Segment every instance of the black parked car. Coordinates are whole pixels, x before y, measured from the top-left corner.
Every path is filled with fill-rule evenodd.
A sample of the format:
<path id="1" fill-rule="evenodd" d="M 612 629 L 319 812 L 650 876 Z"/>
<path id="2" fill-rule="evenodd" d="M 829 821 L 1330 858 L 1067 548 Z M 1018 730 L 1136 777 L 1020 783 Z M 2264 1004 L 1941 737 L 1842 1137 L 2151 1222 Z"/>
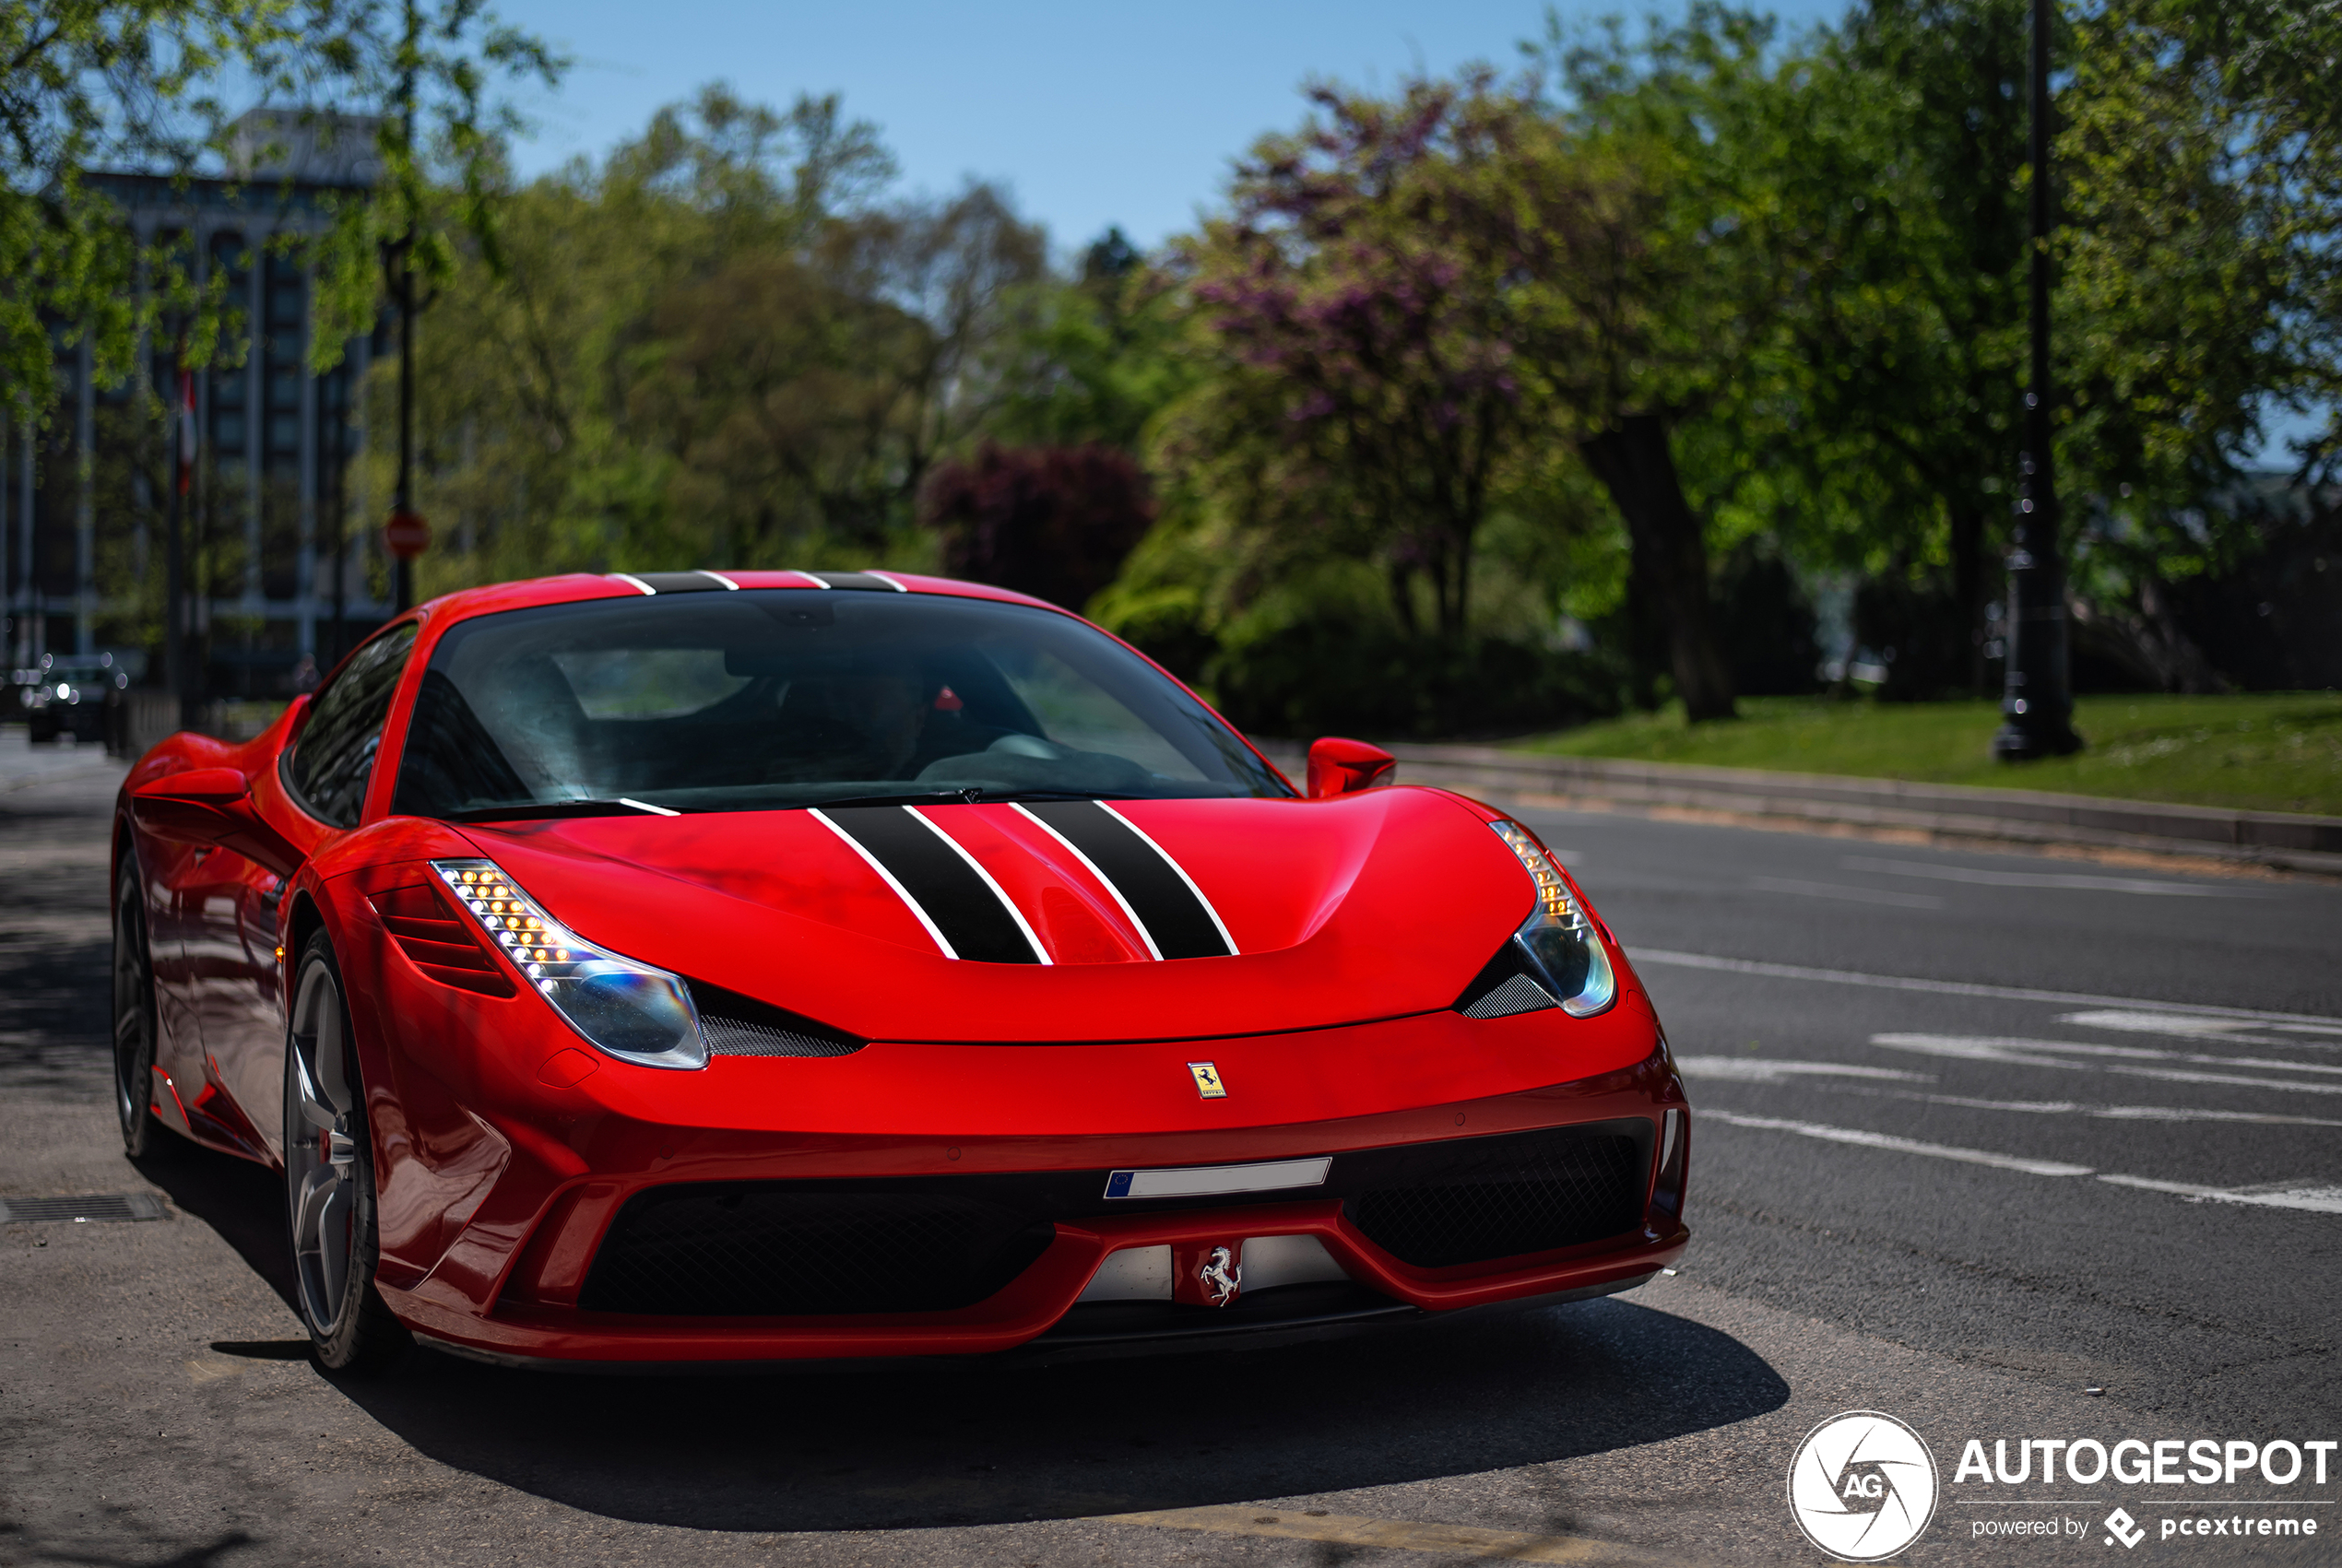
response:
<path id="1" fill-rule="evenodd" d="M 106 738 L 108 702 L 130 685 L 130 675 L 111 653 L 83 656 L 43 654 L 37 667 L 11 672 L 18 701 L 28 725 L 28 738 L 31 743 L 53 742 L 68 732 L 79 742 L 101 742 Z"/>

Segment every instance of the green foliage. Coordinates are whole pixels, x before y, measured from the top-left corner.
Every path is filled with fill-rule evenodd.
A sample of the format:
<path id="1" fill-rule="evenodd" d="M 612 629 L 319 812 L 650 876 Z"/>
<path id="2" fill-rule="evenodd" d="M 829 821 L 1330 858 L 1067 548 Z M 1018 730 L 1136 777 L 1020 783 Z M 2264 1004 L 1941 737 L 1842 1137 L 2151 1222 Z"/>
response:
<path id="1" fill-rule="evenodd" d="M 371 328 L 380 297 L 378 242 L 405 231 L 425 206 L 451 207 L 483 242 L 493 235 L 487 176 L 500 135 L 518 124 L 490 89 L 498 76 L 557 80 L 562 64 L 539 43 L 494 21 L 476 0 L 399 6 L 365 0 L 0 0 L 0 369 L 20 410 L 45 419 L 54 404 L 54 348 L 87 339 L 99 383 L 116 385 L 131 373 L 141 337 L 163 326 L 183 340 L 189 364 L 242 358 L 242 313 L 226 306 L 223 280 L 196 286 L 189 254 L 171 237 L 142 245 L 92 176 L 125 168 L 186 181 L 231 153 L 223 91 L 231 86 L 253 101 L 290 100 L 311 110 L 382 115 L 397 97 L 421 107 L 431 159 L 393 113 L 379 137 L 386 181 L 381 191 L 338 203 L 325 234 L 282 239 L 320 268 L 313 352 L 320 369 L 332 363 L 345 336 Z M 444 272 L 450 247 L 440 229 L 425 227 L 417 253 L 432 276 Z"/>
<path id="2" fill-rule="evenodd" d="M 715 87 L 669 110 L 597 166 L 583 162 L 503 192 L 498 255 L 466 250 L 419 336 L 425 468 L 419 497 L 444 542 L 420 563 L 425 592 L 561 569 L 932 563 L 933 540 L 912 528 L 913 499 L 939 457 L 969 446 L 1008 396 L 1011 332 L 1045 271 L 1042 236 L 980 183 L 938 201 L 882 201 L 895 166 L 869 123 L 846 119 L 836 98 L 803 98 L 778 113 Z M 377 429 L 391 417 L 388 376 L 377 372 L 372 393 Z M 387 492 L 388 453 L 372 454 L 373 494 Z"/>

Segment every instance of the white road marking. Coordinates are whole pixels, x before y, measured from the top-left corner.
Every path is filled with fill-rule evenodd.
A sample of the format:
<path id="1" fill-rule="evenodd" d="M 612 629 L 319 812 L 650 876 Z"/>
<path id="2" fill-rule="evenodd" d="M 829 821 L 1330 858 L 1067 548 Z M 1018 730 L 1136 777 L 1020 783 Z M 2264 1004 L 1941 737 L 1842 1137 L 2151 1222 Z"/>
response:
<path id="1" fill-rule="evenodd" d="M 1887 890 L 1767 877 L 1752 877 L 1748 885 L 1758 890 L 1923 910 L 1939 910 L 1945 907 L 1945 900 L 1934 895 L 1904 893 Z"/>
<path id="2" fill-rule="evenodd" d="M 2040 1055 L 2020 1048 L 2040 1043 L 2032 1041 L 1987 1037 L 1965 1037 L 1922 1034 L 1884 1033 L 1872 1035 L 1869 1043 L 1875 1046 L 1944 1057 L 2005 1063 L 2071 1070 L 2088 1070 L 2086 1064 Z"/>
<path id="3" fill-rule="evenodd" d="M 2225 1068 L 2248 1067 L 2342 1078 L 2342 1067 L 2261 1057 L 2233 1057 L 2098 1043 L 1990 1036 L 1981 1037 L 1889 1032 L 1871 1035 L 1870 1043 L 1884 1048 L 1978 1060 L 2007 1062 L 2029 1066 L 2076 1068 L 2086 1065 L 2059 1059 L 2068 1055 L 2115 1060 L 2100 1070 L 2178 1082 L 2224 1083 L 2251 1087 L 2289 1089 L 2315 1093 L 2342 1092 L 2342 1083 L 2246 1077 L 2230 1073 L 2202 1073 L 2127 1064 L 2149 1061 Z M 2044 1052 L 2059 1054 L 2052 1058 L 2040 1055 Z"/>
<path id="4" fill-rule="evenodd" d="M 1861 856 L 1845 856 L 1839 863 L 1846 868 L 1972 884 L 2005 887 L 2098 890 L 2152 896 L 2181 896 L 2262 898 L 2277 896 L 2266 890 L 2229 885 L 2216 886 L 2103 875 L 1997 871 Z"/>
<path id="5" fill-rule="evenodd" d="M 1635 965 L 1658 964 L 1795 980 L 1918 992 L 2240 1019 L 2282 1024 L 2307 1024 L 2323 1028 L 2342 1027 L 2342 1020 L 2322 1016 L 2138 998 L 1851 972 L 1637 947 L 1628 955 Z"/>
<path id="6" fill-rule="evenodd" d="M 2239 1075 L 2189 1072 L 2185 1071 L 2120 1066 L 2108 1068 L 2108 1072 L 2164 1081 L 2201 1083 L 2283 1090 L 2291 1091 L 2327 1094 L 2342 1094 L 2342 1083 L 2319 1083 L 2252 1078 Z"/>
<path id="7" fill-rule="evenodd" d="M 1863 1130 L 1802 1121 L 1744 1115 L 1728 1112 L 1707 1110 L 1697 1114 L 1706 1119 L 1748 1128 L 1785 1131 L 1817 1139 L 1956 1161 L 2044 1176 L 2069 1177 L 2092 1174 L 2093 1167 L 2000 1154 L 1988 1151 L 1935 1144 Z"/>
<path id="8" fill-rule="evenodd" d="M 2342 1186 L 2316 1186 L 2282 1184 L 2262 1188 L 2222 1188 L 2113 1174 L 2102 1174 L 2097 1179 L 2113 1185 L 2178 1195 L 2194 1200 L 2259 1206 L 2313 1212 L 2342 1214 Z"/>
<path id="9" fill-rule="evenodd" d="M 2109 1032 L 2154 1033 L 2186 1038 L 2206 1038 L 2264 1045 L 2300 1044 L 2320 1049 L 2342 1049 L 2342 1024 L 2292 1023 L 2256 1024 L 2243 1020 L 2152 1013 L 2115 1009 L 2099 1009 L 2061 1015 L 2056 1021 Z M 2257 1027 L 2270 1031 L 2267 1035 L 2242 1032 Z M 2336 1043 L 2328 1044 L 2323 1037 L 2332 1037 Z"/>
<path id="10" fill-rule="evenodd" d="M 2096 1172 L 2092 1167 L 2006 1155 L 1814 1123 L 1708 1110 L 1699 1114 L 1707 1119 L 1749 1128 L 1784 1131 L 1820 1140 L 1948 1160 L 2050 1177 L 2093 1176 L 2109 1184 L 2178 1196 L 2199 1201 L 2212 1201 L 2324 1213 L 2342 1213 L 2342 1187 L 2281 1183 L 2261 1187 L 2228 1188 Z"/>
<path id="11" fill-rule="evenodd" d="M 2031 1114 L 2076 1114 L 2097 1119 L 2161 1122 L 2197 1122 L 2342 1127 L 2342 1120 L 2278 1114 L 2191 1108 L 2102 1104 L 2065 1101 L 2014 1102 L 1903 1091 L 1831 1086 L 1827 1086 L 1839 1092 L 1965 1108 Z"/>
<path id="12" fill-rule="evenodd" d="M 1798 1076 L 1819 1075 L 1922 1082 L 1935 1082 L 1934 1075 L 1846 1064 L 1711 1055 L 1677 1056 L 1675 1065 L 1686 1075 L 1704 1079 L 1757 1082 L 1780 1082 Z"/>

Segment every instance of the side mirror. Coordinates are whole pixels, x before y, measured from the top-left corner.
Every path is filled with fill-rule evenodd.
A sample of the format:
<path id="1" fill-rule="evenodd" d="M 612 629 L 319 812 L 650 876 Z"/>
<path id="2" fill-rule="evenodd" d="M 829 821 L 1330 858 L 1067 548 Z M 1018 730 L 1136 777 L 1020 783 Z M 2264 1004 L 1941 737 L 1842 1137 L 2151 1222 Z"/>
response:
<path id="1" fill-rule="evenodd" d="M 296 870 L 304 857 L 256 812 L 249 800 L 250 780 L 240 770 L 223 767 L 191 770 L 148 780 L 131 790 L 133 810 L 140 825 L 158 837 L 207 847 L 225 847 L 248 857 L 282 878 Z"/>
<path id="2" fill-rule="evenodd" d="M 1315 741 L 1308 750 L 1307 772 L 1307 795 L 1311 798 L 1323 798 L 1359 791 L 1388 782 L 1397 760 L 1390 752 L 1366 743 L 1348 738 L 1327 737 Z"/>

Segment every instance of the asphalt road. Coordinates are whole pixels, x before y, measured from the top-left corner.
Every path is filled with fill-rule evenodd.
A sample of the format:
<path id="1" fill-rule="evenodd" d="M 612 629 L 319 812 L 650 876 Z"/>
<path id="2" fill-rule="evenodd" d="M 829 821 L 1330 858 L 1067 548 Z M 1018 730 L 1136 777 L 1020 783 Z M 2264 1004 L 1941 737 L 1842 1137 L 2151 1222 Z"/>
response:
<path id="1" fill-rule="evenodd" d="M 587 1378 L 501 1372 L 418 1352 L 385 1382 L 342 1383 L 313 1369 L 290 1307 L 274 1178 L 204 1152 L 136 1170 L 122 1159 L 106 1095 L 105 813 L 120 770 L 89 751 L 35 754 L 0 730 L 0 1196 L 152 1192 L 167 1200 L 160 1222 L 0 1225 L 0 1563 L 254 1564 L 397 1562 L 1413 1564 L 1475 1562 L 1817 1562 L 1782 1498 L 1792 1455 L 1809 1428 L 1849 1409 L 1893 1413 L 1927 1439 L 1944 1483 L 1933 1527 L 1899 1561 L 1922 1564 L 2126 1559 L 2099 1523 L 2118 1503 L 2149 1530 L 2136 1553 L 2167 1562 L 2335 1562 L 2342 1453 L 2319 1483 L 2151 1486 L 1955 1482 L 1965 1441 L 2341 1439 L 2342 887 L 1629 818 L 1530 811 L 1639 961 L 1694 1087 L 1692 1246 L 1680 1275 L 1612 1300 L 1283 1350 L 1026 1370 L 983 1364 L 761 1378 Z M 2162 1539 L 2161 1523 L 2210 1516 L 2319 1518 L 2321 1539 Z M 2059 1539 L 2001 1533 L 2056 1517 Z"/>

